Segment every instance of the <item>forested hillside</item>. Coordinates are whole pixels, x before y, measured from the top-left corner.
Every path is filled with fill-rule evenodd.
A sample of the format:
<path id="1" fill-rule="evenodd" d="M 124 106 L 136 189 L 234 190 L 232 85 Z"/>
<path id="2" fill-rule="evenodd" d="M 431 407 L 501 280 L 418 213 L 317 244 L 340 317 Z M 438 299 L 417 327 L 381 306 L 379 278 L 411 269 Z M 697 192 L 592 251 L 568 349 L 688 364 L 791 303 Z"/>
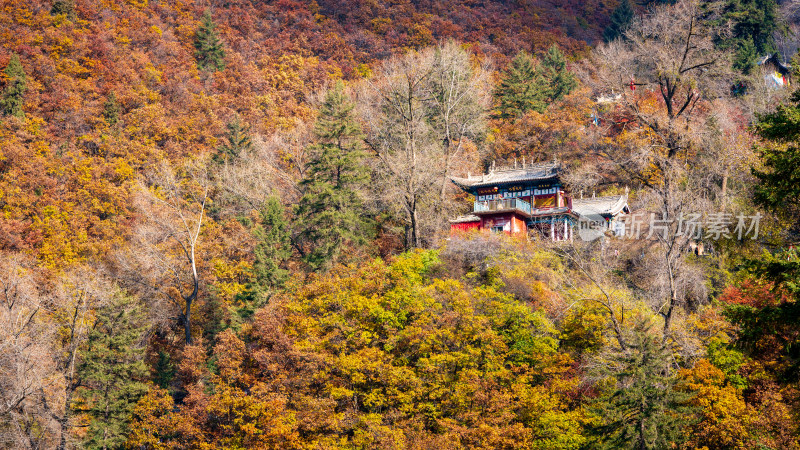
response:
<path id="1" fill-rule="evenodd" d="M 0 448 L 242 449 L 249 448 L 796 449 L 800 448 L 800 235 L 799 58 L 767 70 L 765 55 L 789 59 L 798 46 L 796 7 L 773 0 L 591 1 L 360 0 L 344 1 L 5 0 L 0 7 Z M 503 166 L 558 160 L 564 167 L 563 179 L 575 198 L 628 193 L 631 225 L 623 235 L 561 242 L 484 232 L 450 234 L 449 220 L 472 210 L 474 200 L 450 181 Z"/>

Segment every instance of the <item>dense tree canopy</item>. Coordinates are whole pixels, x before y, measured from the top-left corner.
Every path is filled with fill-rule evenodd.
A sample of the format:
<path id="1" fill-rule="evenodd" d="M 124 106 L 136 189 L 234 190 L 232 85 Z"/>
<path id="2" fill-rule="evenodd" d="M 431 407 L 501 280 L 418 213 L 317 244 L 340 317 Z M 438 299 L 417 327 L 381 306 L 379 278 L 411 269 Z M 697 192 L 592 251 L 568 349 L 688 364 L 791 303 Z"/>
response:
<path id="1" fill-rule="evenodd" d="M 769 52 L 796 49 L 797 11 L 771 0 L 579 1 L 503 0 L 195 2 L 171 0 L 7 0 L 0 9 L 0 448 L 531 449 L 668 448 L 695 449 L 800 449 L 800 305 L 798 96 L 792 83 L 767 82 L 755 63 Z M 473 211 L 475 199 L 457 188 L 450 179 L 553 159 L 561 162 L 567 210 L 587 196 L 627 195 L 626 236 L 549 243 L 534 232 L 525 237 L 481 232 L 449 235 L 449 220 Z M 753 218 L 756 232 L 737 240 L 738 218 Z M 719 232 L 684 233 L 689 216 Z M 636 218 L 644 220 L 641 238 L 633 238 Z M 658 216 L 668 222 L 654 233 Z"/>

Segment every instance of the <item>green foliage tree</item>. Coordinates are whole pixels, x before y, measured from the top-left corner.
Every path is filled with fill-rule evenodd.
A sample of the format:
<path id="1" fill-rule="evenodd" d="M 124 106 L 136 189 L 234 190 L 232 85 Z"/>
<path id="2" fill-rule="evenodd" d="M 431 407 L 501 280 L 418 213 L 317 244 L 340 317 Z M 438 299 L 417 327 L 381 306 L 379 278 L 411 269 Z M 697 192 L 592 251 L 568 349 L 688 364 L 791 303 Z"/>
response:
<path id="1" fill-rule="evenodd" d="M 75 11 L 74 0 L 58 0 L 53 2 L 50 13 L 55 16 L 56 15 L 64 14 L 68 19 L 72 20 L 76 17 Z"/>
<path id="2" fill-rule="evenodd" d="M 735 44 L 735 50 L 733 56 L 733 61 L 732 65 L 733 69 L 737 70 L 745 74 L 750 74 L 755 66 L 758 56 L 755 45 L 751 39 L 740 39 Z"/>
<path id="3" fill-rule="evenodd" d="M 259 212 L 260 220 L 253 230 L 253 234 L 258 241 L 255 247 L 255 262 L 253 267 L 254 283 L 251 290 L 258 292 L 263 292 L 270 289 L 281 287 L 288 278 L 289 274 L 288 270 L 282 268 L 282 264 L 291 257 L 291 239 L 289 229 L 289 225 L 280 202 L 277 197 L 271 196 Z"/>
<path id="4" fill-rule="evenodd" d="M 634 12 L 629 0 L 622 0 L 612 13 L 609 24 L 603 32 L 603 38 L 605 42 L 609 42 L 620 37 L 631 22 L 634 16 Z"/>
<path id="5" fill-rule="evenodd" d="M 760 117 L 755 127 L 756 131 L 768 144 L 758 148 L 763 167 L 752 170 L 759 182 L 755 190 L 755 198 L 761 205 L 778 210 L 790 209 L 791 206 L 800 203 L 800 90 L 796 90 L 792 95 L 788 104 L 780 105 L 775 112 Z"/>
<path id="6" fill-rule="evenodd" d="M 711 21 L 715 28 L 721 30 L 730 30 L 730 33 L 720 34 L 717 39 L 717 45 L 723 49 L 731 49 L 734 53 L 733 68 L 747 74 L 752 70 L 758 57 L 775 52 L 776 48 L 773 33 L 783 31 L 776 0 L 724 0 L 709 3 L 709 10 L 719 9 L 720 13 Z"/>
<path id="7" fill-rule="evenodd" d="M 566 60 L 562 52 L 554 45 L 549 49 L 538 66 L 534 66 L 533 58 L 524 51 L 517 54 L 507 69 L 502 73 L 499 86 L 494 93 L 499 112 L 496 116 L 505 119 L 518 117 L 531 110 L 543 113 L 549 104 L 562 98 L 577 87 L 577 81 L 572 73 L 566 69 Z"/>
<path id="8" fill-rule="evenodd" d="M 218 149 L 218 153 L 214 156 L 214 160 L 221 163 L 233 160 L 239 157 L 244 151 L 248 151 L 252 149 L 253 145 L 248 128 L 242 125 L 237 116 L 234 120 L 227 124 L 227 132 L 225 138 L 227 142 L 223 143 Z"/>
<path id="9" fill-rule="evenodd" d="M 327 93 L 314 128 L 317 143 L 311 147 L 313 155 L 305 177 L 300 184 L 304 192 L 297 209 L 298 220 L 303 228 L 298 238 L 304 249 L 304 260 L 315 270 L 322 269 L 339 259 L 341 247 L 347 242 L 359 244 L 369 235 L 370 223 L 363 215 L 360 190 L 368 179 L 368 169 L 364 164 L 363 135 L 360 127 L 353 114 L 354 105 L 347 99 L 341 80 Z"/>
<path id="10" fill-rule="evenodd" d="M 142 359 L 144 350 L 139 344 L 146 329 L 141 308 L 133 299 L 117 292 L 109 304 L 101 307 L 97 310 L 96 321 L 88 337 L 86 348 L 81 355 L 81 362 L 77 369 L 81 382 L 80 397 L 84 399 L 86 407 L 84 411 L 89 415 L 89 429 L 84 441 L 85 448 L 119 448 L 127 438 L 127 426 L 131 413 L 139 398 L 147 392 L 147 386 L 143 381 L 147 379 L 149 372 Z"/>
<path id="11" fill-rule="evenodd" d="M 556 45 L 552 45 L 544 56 L 538 69 L 544 82 L 546 98 L 548 103 L 556 101 L 567 95 L 577 87 L 577 81 L 574 75 L 566 68 L 566 59 L 563 54 Z"/>
<path id="12" fill-rule="evenodd" d="M 27 77 L 17 54 L 12 54 L 9 62 L 4 71 L 6 81 L 6 85 L 0 103 L 0 109 L 4 115 L 8 115 L 21 118 L 24 117 L 23 105 L 24 101 L 24 95 L 27 89 Z"/>
<path id="13" fill-rule="evenodd" d="M 214 72 L 224 69 L 225 65 L 225 51 L 209 11 L 206 11 L 201 19 L 201 23 L 195 34 L 194 46 L 196 50 L 195 55 L 199 69 Z"/>
<path id="14" fill-rule="evenodd" d="M 593 430 L 598 435 L 605 448 L 646 449 L 664 449 L 681 442 L 683 429 L 690 421 L 691 408 L 686 405 L 689 394 L 675 390 L 677 379 L 670 366 L 672 356 L 659 337 L 651 335 L 648 325 L 638 323 L 626 348 L 613 356 L 604 372 L 616 386 L 600 399 L 596 406 L 596 411 L 602 419 L 602 424 Z"/>
<path id="15" fill-rule="evenodd" d="M 796 249 L 785 249 L 774 254 L 765 252 L 761 258 L 749 262 L 749 270 L 770 283 L 776 291 L 785 294 L 783 301 L 761 307 L 745 305 L 730 305 L 726 312 L 729 319 L 740 327 L 740 343 L 758 353 L 757 343 L 766 342 L 774 349 L 778 349 L 782 362 L 778 366 L 783 377 L 797 377 L 800 373 L 800 297 L 800 256 Z M 782 239 L 785 244 L 796 243 L 800 234 L 800 90 L 795 90 L 787 104 L 780 105 L 775 112 L 760 117 L 754 129 L 764 142 L 757 150 L 761 159 L 761 167 L 751 170 L 758 181 L 754 194 L 756 202 L 772 211 L 787 224 Z"/>
<path id="16" fill-rule="evenodd" d="M 153 374 L 152 378 L 154 383 L 161 388 L 165 389 L 169 388 L 170 384 L 174 378 L 176 371 L 176 367 L 169 354 L 162 350 L 158 352 L 158 358 L 153 369 Z"/>
<path id="17" fill-rule="evenodd" d="M 108 95 L 107 99 L 104 103 L 103 108 L 103 116 L 105 120 L 108 125 L 112 126 L 118 123 L 121 112 L 121 107 L 116 97 L 115 93 L 112 90 Z"/>
<path id="18" fill-rule="evenodd" d="M 498 117 L 504 119 L 514 118 L 520 116 L 530 109 L 542 111 L 547 107 L 535 87 L 539 80 L 533 58 L 526 51 L 520 51 L 512 60 L 508 67 L 502 72 L 499 85 L 494 93 L 498 106 L 499 112 Z"/>
<path id="19" fill-rule="evenodd" d="M 757 149 L 761 160 L 761 167 L 751 170 L 759 182 L 755 189 L 754 196 L 757 203 L 770 209 L 785 220 L 788 224 L 784 238 L 790 242 L 796 242 L 800 233 L 800 90 L 796 90 L 791 97 L 789 103 L 779 106 L 775 112 L 760 117 L 755 129 L 765 143 Z M 790 250 L 781 255 L 766 255 L 759 261 L 754 262 L 753 268 L 760 274 L 789 290 L 794 296 L 800 296 L 800 260 L 795 250 Z"/>

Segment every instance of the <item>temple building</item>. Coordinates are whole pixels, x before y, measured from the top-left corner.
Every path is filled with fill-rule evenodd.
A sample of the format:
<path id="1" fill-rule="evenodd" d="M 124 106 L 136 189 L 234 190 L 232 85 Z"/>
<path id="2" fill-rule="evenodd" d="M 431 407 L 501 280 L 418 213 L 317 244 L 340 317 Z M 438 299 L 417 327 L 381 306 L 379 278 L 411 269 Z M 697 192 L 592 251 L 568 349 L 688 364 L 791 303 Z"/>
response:
<path id="1" fill-rule="evenodd" d="M 791 86 L 791 77 L 792 71 L 790 66 L 781 62 L 778 52 L 773 54 L 768 54 L 757 61 L 757 65 L 758 65 L 764 78 L 765 82 L 768 87 L 779 88 L 787 88 Z"/>
<path id="2" fill-rule="evenodd" d="M 469 175 L 465 178 L 451 177 L 452 182 L 475 198 L 473 211 L 469 214 L 450 221 L 451 231 L 486 230 L 515 235 L 527 235 L 535 233 L 544 238 L 556 241 L 573 239 L 576 227 L 581 220 L 589 221 L 618 235 L 625 234 L 623 216 L 628 213 L 627 194 L 583 199 L 575 199 L 565 190 L 560 178 L 561 166 L 558 162 L 526 164 L 499 170 L 492 169 L 488 173 L 475 176 Z"/>

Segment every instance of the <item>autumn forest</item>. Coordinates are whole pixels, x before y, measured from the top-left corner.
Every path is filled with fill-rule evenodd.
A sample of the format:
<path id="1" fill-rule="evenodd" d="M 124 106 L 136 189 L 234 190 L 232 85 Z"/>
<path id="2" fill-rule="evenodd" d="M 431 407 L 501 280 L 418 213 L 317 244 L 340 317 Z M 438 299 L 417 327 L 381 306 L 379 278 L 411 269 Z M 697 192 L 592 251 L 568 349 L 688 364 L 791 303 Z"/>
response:
<path id="1" fill-rule="evenodd" d="M 800 449 L 800 88 L 800 8 L 795 0 L 3 0 L 0 4 L 0 449 Z M 563 186 L 576 199 L 626 195 L 630 222 L 623 232 L 555 242 L 540 233 L 451 232 L 450 220 L 472 212 L 475 199 L 450 180 L 544 161 L 560 163 Z"/>

